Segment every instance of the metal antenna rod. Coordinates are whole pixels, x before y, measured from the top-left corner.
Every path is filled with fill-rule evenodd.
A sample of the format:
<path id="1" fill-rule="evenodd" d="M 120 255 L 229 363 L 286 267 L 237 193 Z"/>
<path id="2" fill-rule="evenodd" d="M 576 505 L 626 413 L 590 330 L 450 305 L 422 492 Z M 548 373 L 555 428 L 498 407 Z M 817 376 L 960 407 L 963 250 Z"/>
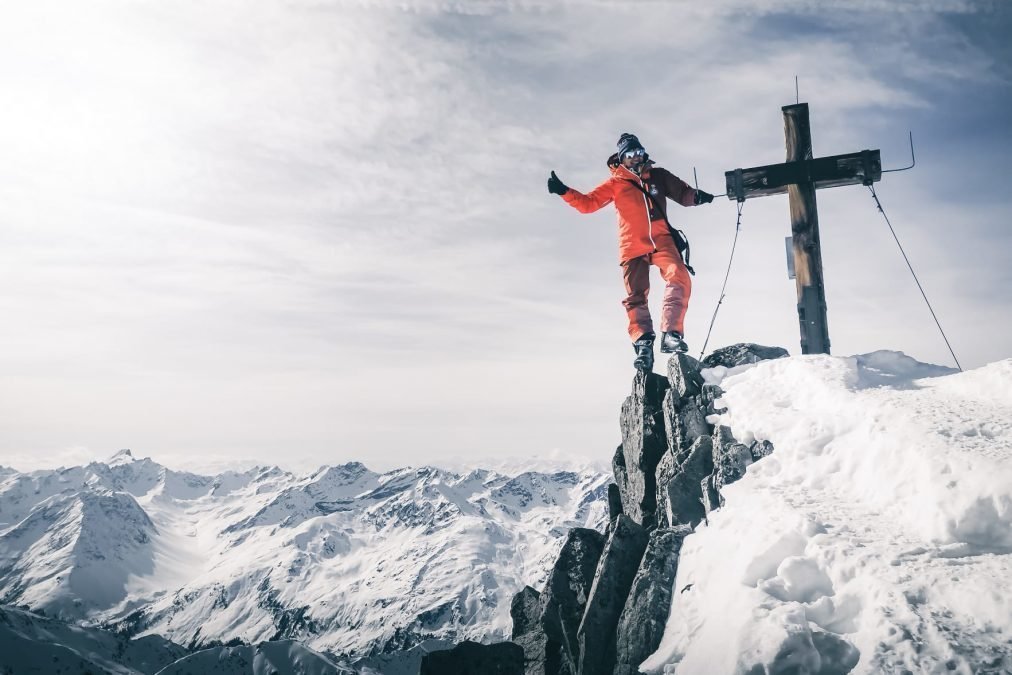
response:
<path id="1" fill-rule="evenodd" d="M 799 96 L 799 92 L 798 77 L 799 76 L 795 75 L 796 95 L 796 103 L 800 103 Z"/>
<path id="2" fill-rule="evenodd" d="M 696 169 L 697 168 L 693 167 L 694 179 L 695 185 L 695 189 L 698 190 L 698 177 L 696 173 Z M 727 196 L 727 192 L 719 194 L 714 195 L 714 198 Z"/>
<path id="3" fill-rule="evenodd" d="M 914 147 L 912 139 L 912 131 L 909 131 L 909 139 L 911 155 L 911 164 L 905 167 L 893 169 L 883 169 L 882 173 L 892 172 L 896 172 L 908 170 L 914 167 L 916 163 L 914 152 Z"/>

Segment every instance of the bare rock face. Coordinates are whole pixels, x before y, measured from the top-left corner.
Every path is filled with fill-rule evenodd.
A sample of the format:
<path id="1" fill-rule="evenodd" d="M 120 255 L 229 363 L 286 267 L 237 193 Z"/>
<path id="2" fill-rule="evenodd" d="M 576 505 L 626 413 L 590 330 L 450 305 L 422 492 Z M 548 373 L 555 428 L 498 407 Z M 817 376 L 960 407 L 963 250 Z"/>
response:
<path id="1" fill-rule="evenodd" d="M 671 454 L 666 454 L 658 465 L 657 474 L 658 505 L 657 520 L 660 526 L 668 527 L 687 525 L 692 529 L 707 516 L 702 489 L 703 480 L 713 472 L 713 448 L 710 436 L 700 436 L 693 445 L 685 461 L 679 465 Z"/>
<path id="2" fill-rule="evenodd" d="M 704 383 L 700 368 L 720 365 L 729 367 L 787 355 L 787 350 L 744 344 L 717 350 L 702 364 L 686 354 L 676 354 L 668 361 L 668 378 L 641 372 L 634 377 L 632 390 L 621 409 L 622 441 L 612 459 L 615 484 L 609 485 L 609 524 L 605 536 L 591 530 L 572 530 L 543 593 L 527 587 L 515 597 L 511 609 L 514 621 L 513 641 L 522 646 L 525 656 L 525 675 L 634 675 L 643 661 L 658 648 L 669 613 L 676 611 L 673 589 L 682 542 L 709 513 L 724 504 L 719 490 L 741 478 L 749 465 L 773 452 L 770 441 L 756 441 L 747 446 L 737 441 L 726 427 L 713 428 L 706 417 L 724 412 L 716 403 L 724 393 L 718 385 Z M 843 645 L 824 645 L 847 664 L 854 657 Z"/>
<path id="3" fill-rule="evenodd" d="M 692 531 L 687 525 L 682 527 L 657 529 L 650 533 L 646 550 L 618 623 L 616 639 L 616 663 L 613 675 L 638 675 L 639 665 L 659 647 L 670 611 L 673 589 L 682 541 Z"/>
<path id="4" fill-rule="evenodd" d="M 665 424 L 663 420 L 663 397 L 669 386 L 665 378 L 655 374 L 640 371 L 634 378 L 632 392 L 623 404 L 621 415 L 622 444 L 618 449 L 613 460 L 613 471 L 619 490 L 624 514 L 648 529 L 653 526 L 656 507 L 655 471 L 658 463 L 667 447 Z"/>
<path id="5" fill-rule="evenodd" d="M 719 492 L 724 486 L 735 482 L 745 475 L 748 465 L 753 462 L 752 452 L 749 447 L 736 441 L 727 427 L 717 427 L 713 442 L 713 486 Z"/>
<path id="6" fill-rule="evenodd" d="M 514 621 L 512 638 L 522 649 L 524 656 L 524 675 L 577 675 L 578 646 L 577 635 L 605 543 L 604 535 L 594 530 L 574 527 L 569 533 L 542 593 L 527 587 L 514 596 L 511 606 L 511 615 Z"/>
<path id="7" fill-rule="evenodd" d="M 724 393 L 722 389 L 717 385 L 713 384 L 704 384 L 700 395 L 701 405 L 704 415 L 721 414 L 726 412 L 726 408 L 717 407 L 716 402 Z"/>
<path id="8" fill-rule="evenodd" d="M 647 531 L 627 516 L 621 514 L 614 523 L 607 543 L 600 559 L 584 615 L 578 630 L 579 654 L 579 675 L 611 675 L 615 662 L 615 651 L 617 626 L 646 547 L 648 539 Z"/>
<path id="9" fill-rule="evenodd" d="M 609 522 L 614 520 L 619 515 L 623 512 L 620 492 L 617 485 L 611 482 L 608 487 Z"/>
<path id="10" fill-rule="evenodd" d="M 524 675 L 524 652 L 518 645 L 508 642 L 486 645 L 470 641 L 465 641 L 448 650 L 430 652 L 423 657 L 419 675 L 446 675 L 450 673 L 457 675 Z"/>
<path id="11" fill-rule="evenodd" d="M 708 517 L 711 512 L 717 509 L 721 506 L 721 498 L 714 485 L 714 475 L 710 474 L 701 481 L 701 487 L 705 517 Z"/>
<path id="12" fill-rule="evenodd" d="M 770 441 L 766 440 L 758 441 L 759 440 L 753 442 L 749 449 L 754 463 L 756 461 L 773 453 L 774 447 Z"/>
<path id="13" fill-rule="evenodd" d="M 541 612 L 541 593 L 529 586 L 525 586 L 521 591 L 514 595 L 511 602 L 510 612 L 513 623 L 511 638 L 516 638 L 538 628 Z"/>
<path id="14" fill-rule="evenodd" d="M 687 399 L 679 399 L 675 389 L 670 389 L 665 395 L 663 402 L 663 414 L 667 439 L 667 449 L 669 454 L 673 455 L 677 463 L 684 462 L 694 442 L 701 436 L 712 434 L 711 427 L 706 421 L 706 408 L 702 395 L 694 396 Z"/>
<path id="15" fill-rule="evenodd" d="M 668 379 L 672 389 L 680 401 L 699 394 L 704 383 L 700 371 L 701 365 L 697 360 L 687 354 L 679 353 L 672 356 L 668 362 Z"/>
<path id="16" fill-rule="evenodd" d="M 782 358 L 789 356 L 788 350 L 778 347 L 770 347 L 749 343 L 740 343 L 715 350 L 703 360 L 703 367 L 710 368 L 718 366 L 723 366 L 728 368 L 758 362 L 764 360 Z"/>

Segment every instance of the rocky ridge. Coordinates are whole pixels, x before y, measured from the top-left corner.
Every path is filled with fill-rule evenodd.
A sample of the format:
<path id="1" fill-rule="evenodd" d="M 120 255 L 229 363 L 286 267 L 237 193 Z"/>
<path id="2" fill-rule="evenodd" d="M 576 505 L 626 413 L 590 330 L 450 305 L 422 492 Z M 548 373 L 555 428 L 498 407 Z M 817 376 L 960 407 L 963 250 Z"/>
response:
<path id="1" fill-rule="evenodd" d="M 511 608 L 513 623 L 512 642 L 524 649 L 524 667 L 506 663 L 500 672 L 518 675 L 633 675 L 660 643 L 673 600 L 672 593 L 682 541 L 709 513 L 723 504 L 721 489 L 741 478 L 749 465 L 774 451 L 769 442 L 739 443 L 726 427 L 714 426 L 707 420 L 719 412 L 715 404 L 723 393 L 718 386 L 705 383 L 700 370 L 709 367 L 733 367 L 788 355 L 784 349 L 741 344 L 715 351 L 701 363 L 687 354 L 677 354 L 668 361 L 667 376 L 638 372 L 620 412 L 622 440 L 612 459 L 614 483 L 609 486 L 609 521 L 605 534 L 585 529 L 571 530 L 543 590 L 527 587 L 514 596 Z M 446 660 L 450 652 L 434 652 Z"/>

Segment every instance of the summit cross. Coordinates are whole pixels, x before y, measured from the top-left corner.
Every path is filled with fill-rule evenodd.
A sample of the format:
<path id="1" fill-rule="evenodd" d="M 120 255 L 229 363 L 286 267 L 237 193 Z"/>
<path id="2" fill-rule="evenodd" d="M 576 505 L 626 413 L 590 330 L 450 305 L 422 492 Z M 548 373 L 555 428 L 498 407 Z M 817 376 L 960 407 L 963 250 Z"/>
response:
<path id="1" fill-rule="evenodd" d="M 882 179 L 882 169 L 879 150 L 865 150 L 854 153 L 813 159 L 808 103 L 783 106 L 787 155 L 785 163 L 726 171 L 727 198 L 741 202 L 751 198 L 788 193 L 790 206 L 793 258 L 802 353 L 830 353 L 830 344 L 816 200 L 816 189 L 857 184 L 869 185 Z"/>

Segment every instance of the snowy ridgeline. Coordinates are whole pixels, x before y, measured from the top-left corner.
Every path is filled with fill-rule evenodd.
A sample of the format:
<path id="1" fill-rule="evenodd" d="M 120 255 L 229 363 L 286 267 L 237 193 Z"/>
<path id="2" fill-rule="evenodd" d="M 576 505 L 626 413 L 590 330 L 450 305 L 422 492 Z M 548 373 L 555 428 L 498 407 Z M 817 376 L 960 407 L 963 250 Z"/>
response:
<path id="1" fill-rule="evenodd" d="M 755 365 L 702 371 L 726 393 L 717 403 L 727 410 L 712 421 L 729 427 L 739 441 L 770 440 L 776 451 L 750 466 L 743 479 L 721 490 L 727 502 L 683 541 L 675 585 L 675 595 L 661 646 L 640 668 L 651 673 L 793 672 L 798 673 L 1012 673 L 1012 359 L 963 373 L 919 363 L 892 351 L 852 358 L 813 356 L 765 361 Z"/>
<path id="2" fill-rule="evenodd" d="M 208 476 L 177 472 L 123 451 L 110 461 L 54 471 L 0 472 L 0 604 L 28 609 L 68 621 L 102 626 L 127 636 L 159 635 L 189 649 L 218 644 L 292 640 L 342 660 L 403 650 L 430 639 L 491 641 L 509 636 L 509 597 L 526 584 L 541 585 L 569 527 L 604 527 L 608 474 L 564 471 L 505 474 L 484 470 L 461 474 L 430 467 L 378 474 L 357 463 L 323 468 L 309 476 L 297 476 L 273 467 Z M 278 641 L 258 657 L 294 652 L 295 648 Z M 238 646 L 227 654 L 231 660 L 253 660 Z"/>

